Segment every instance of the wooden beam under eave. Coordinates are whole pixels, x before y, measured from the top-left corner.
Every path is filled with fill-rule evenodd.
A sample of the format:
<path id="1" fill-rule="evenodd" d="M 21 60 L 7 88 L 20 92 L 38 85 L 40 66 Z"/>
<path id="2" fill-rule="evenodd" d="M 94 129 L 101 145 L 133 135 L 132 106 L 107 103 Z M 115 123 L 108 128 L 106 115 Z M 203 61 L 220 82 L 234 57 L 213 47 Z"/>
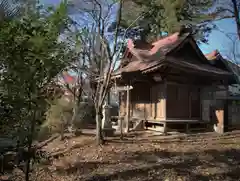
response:
<path id="1" fill-rule="evenodd" d="M 198 84 L 200 85 L 196 84 L 182 83 L 180 83 L 172 81 L 167 81 L 167 84 L 170 85 L 175 85 L 181 87 L 191 87 L 198 88 L 202 88 L 206 87 L 206 85 L 202 85 Z"/>

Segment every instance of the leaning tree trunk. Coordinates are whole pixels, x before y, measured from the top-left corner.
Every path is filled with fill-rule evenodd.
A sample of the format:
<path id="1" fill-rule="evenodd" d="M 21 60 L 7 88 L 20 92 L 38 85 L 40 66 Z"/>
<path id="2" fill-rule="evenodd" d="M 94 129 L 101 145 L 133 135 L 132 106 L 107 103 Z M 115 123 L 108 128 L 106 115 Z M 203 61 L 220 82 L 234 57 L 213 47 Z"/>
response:
<path id="1" fill-rule="evenodd" d="M 25 167 L 26 167 L 25 172 L 25 181 L 29 181 L 30 179 L 29 175 L 30 177 L 31 162 L 33 157 L 35 153 L 32 152 L 33 150 L 32 146 L 34 133 L 35 129 L 36 110 L 34 110 L 33 115 L 31 118 L 30 131 L 29 129 L 30 133 L 28 134 L 27 141 L 27 148 L 28 154 Z M 29 110 L 31 110 L 31 104 L 29 107 Z"/>
<path id="2" fill-rule="evenodd" d="M 76 132 L 75 131 L 75 129 L 74 124 L 76 120 L 77 116 L 78 112 L 77 114 L 78 110 L 78 106 L 76 105 L 75 104 L 72 112 L 73 114 L 70 121 L 69 129 L 68 129 L 70 133 Z"/>
<path id="3" fill-rule="evenodd" d="M 101 125 L 102 127 L 101 121 L 102 123 L 101 116 L 101 115 L 99 111 L 96 111 L 96 140 L 98 145 L 100 145 L 104 143 L 104 139 L 102 133 L 102 129 Z"/>
<path id="4" fill-rule="evenodd" d="M 61 126 L 60 130 L 61 128 L 60 133 L 60 139 L 63 140 L 64 140 L 64 136 L 65 126 L 65 122 L 64 115 L 63 114 L 65 113 L 61 112 L 60 121 L 61 119 Z"/>
<path id="5" fill-rule="evenodd" d="M 72 112 L 72 116 L 70 121 L 69 130 L 70 133 L 76 133 L 75 121 L 76 121 L 78 115 L 78 111 L 80 103 L 81 94 L 77 96 L 74 96 L 74 106 Z"/>

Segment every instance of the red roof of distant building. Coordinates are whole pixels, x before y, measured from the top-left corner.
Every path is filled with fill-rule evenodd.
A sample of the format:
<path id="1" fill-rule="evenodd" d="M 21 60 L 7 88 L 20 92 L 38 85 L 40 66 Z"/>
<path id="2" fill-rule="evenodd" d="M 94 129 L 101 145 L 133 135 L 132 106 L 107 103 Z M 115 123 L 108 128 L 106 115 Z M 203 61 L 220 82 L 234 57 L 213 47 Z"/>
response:
<path id="1" fill-rule="evenodd" d="M 205 54 L 205 57 L 209 60 L 214 60 L 221 54 L 217 51 L 219 50 L 215 50 L 209 53 Z"/>
<path id="2" fill-rule="evenodd" d="M 64 72 L 63 74 L 63 78 L 65 82 L 66 83 L 71 84 L 75 83 L 75 79 L 77 79 L 73 76 L 69 75 L 69 73 L 68 72 Z"/>

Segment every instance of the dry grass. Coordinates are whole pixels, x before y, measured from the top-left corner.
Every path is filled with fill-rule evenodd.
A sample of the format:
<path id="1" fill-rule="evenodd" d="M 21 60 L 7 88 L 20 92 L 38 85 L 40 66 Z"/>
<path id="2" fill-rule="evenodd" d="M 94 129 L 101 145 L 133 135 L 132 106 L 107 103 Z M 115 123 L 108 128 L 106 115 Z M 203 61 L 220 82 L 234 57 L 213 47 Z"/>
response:
<path id="1" fill-rule="evenodd" d="M 107 144 L 103 146 L 96 146 L 94 140 L 94 136 L 84 136 L 68 138 L 64 141 L 56 140 L 48 144 L 44 149 L 52 155 L 52 160 L 47 164 L 39 166 L 32 176 L 33 180 L 46 181 L 98 181 L 96 180 L 105 181 L 109 180 L 120 181 L 135 181 L 139 180 L 143 181 L 147 180 L 158 181 L 173 181 L 214 180 L 235 181 L 240 180 L 239 172 L 240 170 L 240 132 L 236 132 L 222 136 L 219 136 L 214 133 L 202 134 L 189 136 L 173 137 L 154 136 L 149 133 L 141 133 L 130 135 L 126 139 L 122 141 L 117 138 L 110 138 Z"/>

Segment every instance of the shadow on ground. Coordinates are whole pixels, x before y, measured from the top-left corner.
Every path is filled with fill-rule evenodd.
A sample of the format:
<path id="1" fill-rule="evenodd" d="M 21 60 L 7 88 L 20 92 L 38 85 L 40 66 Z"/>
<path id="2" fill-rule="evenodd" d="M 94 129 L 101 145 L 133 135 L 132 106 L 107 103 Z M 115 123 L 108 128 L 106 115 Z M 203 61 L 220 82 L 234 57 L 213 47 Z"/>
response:
<path id="1" fill-rule="evenodd" d="M 147 152 L 131 152 L 126 155 L 123 160 L 104 162 L 78 162 L 71 167 L 64 169 L 59 169 L 56 171 L 60 174 L 75 174 L 79 175 L 79 180 L 92 181 L 124 180 L 130 180 L 153 181 L 162 180 L 175 181 L 179 179 L 187 181 L 197 180 L 204 181 L 213 180 L 235 181 L 240 180 L 240 150 L 234 149 L 221 151 L 215 150 L 209 150 L 202 152 L 190 152 L 186 153 L 178 152 L 157 151 Z"/>
<path id="2" fill-rule="evenodd" d="M 145 137 L 143 132 L 138 132 L 132 133 L 128 135 L 124 135 L 123 139 L 119 139 L 119 137 L 117 136 L 107 139 L 107 142 L 111 144 L 112 143 L 125 143 L 129 144 L 134 143 L 132 144 L 141 143 L 150 143 L 148 142 L 160 144 L 161 143 L 171 144 L 176 143 L 185 143 L 189 144 L 190 141 L 192 145 L 193 144 L 199 144 L 199 142 L 207 142 L 212 141 L 214 145 L 214 143 L 220 143 L 215 141 L 220 141 L 222 144 L 225 140 L 226 144 L 236 143 L 234 139 L 238 137 L 239 140 L 240 134 L 239 130 L 238 132 L 229 132 L 221 135 L 216 133 L 211 132 L 207 132 L 203 134 L 199 133 L 200 134 L 184 134 L 166 135 L 168 136 L 160 135 L 145 135 Z"/>

